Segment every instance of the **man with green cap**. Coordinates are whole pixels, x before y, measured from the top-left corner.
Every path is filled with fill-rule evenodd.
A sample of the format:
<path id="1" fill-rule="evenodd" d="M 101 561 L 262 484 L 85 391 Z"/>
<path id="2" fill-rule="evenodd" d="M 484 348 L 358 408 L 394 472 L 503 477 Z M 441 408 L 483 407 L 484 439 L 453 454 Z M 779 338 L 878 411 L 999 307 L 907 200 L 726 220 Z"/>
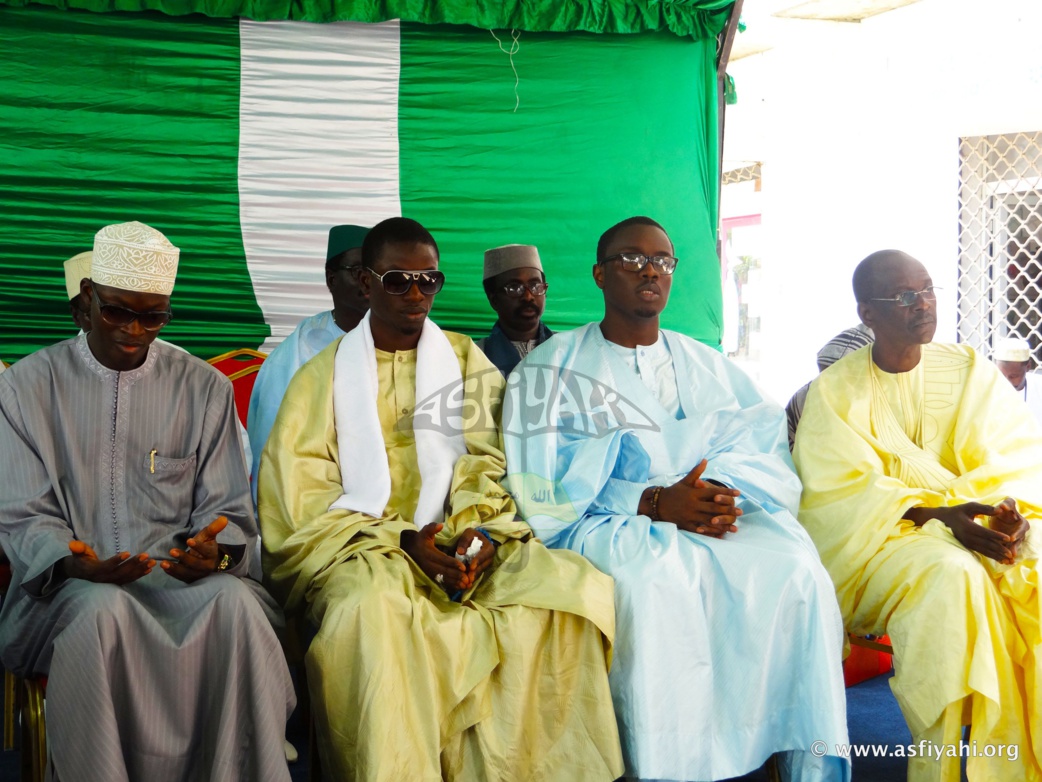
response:
<path id="1" fill-rule="evenodd" d="M 341 225 L 330 228 L 325 269 L 326 285 L 333 299 L 333 309 L 321 312 L 304 320 L 266 359 L 259 372 L 252 392 L 247 419 L 247 429 L 253 449 L 251 480 L 253 496 L 256 503 L 260 458 L 287 388 L 296 371 L 328 345 L 354 328 L 368 312 L 368 299 L 359 286 L 358 276 L 361 268 L 361 245 L 369 229 L 355 225 Z"/>
<path id="2" fill-rule="evenodd" d="M 490 304 L 498 316 L 490 335 L 476 343 L 505 378 L 529 351 L 546 341 L 553 333 L 541 321 L 548 286 L 546 282 L 537 247 L 530 245 L 512 244 L 486 250 L 484 257 L 483 285 Z"/>

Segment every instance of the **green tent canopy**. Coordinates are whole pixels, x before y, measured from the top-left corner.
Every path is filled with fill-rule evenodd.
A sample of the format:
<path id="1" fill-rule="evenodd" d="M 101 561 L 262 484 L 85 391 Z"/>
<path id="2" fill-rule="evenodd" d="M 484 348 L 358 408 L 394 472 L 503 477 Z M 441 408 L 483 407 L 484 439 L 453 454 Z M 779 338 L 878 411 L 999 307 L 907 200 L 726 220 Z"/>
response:
<path id="1" fill-rule="evenodd" d="M 56 0 L 34 5 L 0 0 L 0 327 L 0 357 L 10 361 L 75 333 L 67 311 L 61 261 L 91 247 L 94 233 L 106 223 L 136 219 L 162 230 L 182 251 L 172 322 L 162 335 L 205 358 L 238 347 L 271 348 L 303 317 L 330 306 L 322 273 L 327 229 L 338 223 L 371 224 L 398 213 L 415 218 L 433 231 L 448 279 L 433 312 L 441 326 L 480 337 L 495 319 L 480 288 L 483 249 L 512 242 L 538 244 L 551 285 L 546 320 L 555 329 L 570 328 L 600 317 L 602 303 L 589 273 L 598 236 L 609 224 L 642 213 L 666 225 L 681 259 L 664 323 L 715 346 L 721 337 L 721 297 L 716 252 L 718 165 L 716 37 L 726 22 L 731 0 L 523 2 L 262 2 L 258 0 Z"/>

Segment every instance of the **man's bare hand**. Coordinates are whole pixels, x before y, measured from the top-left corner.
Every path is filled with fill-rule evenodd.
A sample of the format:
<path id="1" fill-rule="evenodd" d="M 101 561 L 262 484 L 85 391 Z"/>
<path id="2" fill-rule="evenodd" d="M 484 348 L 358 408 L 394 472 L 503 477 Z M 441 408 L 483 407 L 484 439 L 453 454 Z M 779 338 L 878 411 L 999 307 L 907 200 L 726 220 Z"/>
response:
<path id="1" fill-rule="evenodd" d="M 467 571 L 463 564 L 439 549 L 435 542 L 436 535 L 443 528 L 443 524 L 431 523 L 419 530 L 404 530 L 400 536 L 400 546 L 415 564 L 430 578 L 441 585 L 450 595 L 467 587 Z"/>
<path id="2" fill-rule="evenodd" d="M 221 557 L 215 537 L 228 525 L 228 519 L 222 515 L 196 535 L 186 541 L 187 550 L 171 549 L 169 553 L 174 561 L 161 561 L 161 568 L 169 575 L 186 583 L 191 583 L 215 572 Z"/>
<path id="3" fill-rule="evenodd" d="M 91 547 L 82 541 L 74 540 L 69 543 L 70 555 L 60 561 L 61 572 L 68 578 L 76 578 L 97 583 L 109 583 L 122 586 L 133 582 L 150 573 L 156 562 L 145 553 L 133 556 L 125 552 L 101 561 Z"/>
<path id="4" fill-rule="evenodd" d="M 985 527 L 976 521 L 977 516 L 996 516 L 997 506 L 971 502 L 949 507 L 933 509 L 933 517 L 943 522 L 952 532 L 955 538 L 967 549 L 981 554 L 1004 564 L 1010 564 L 1015 560 L 1017 546 L 1012 536 L 1002 531 Z M 1002 511 L 1001 519 L 1005 520 L 1009 518 L 1009 509 Z M 1006 524 L 1006 521 L 1000 521 L 1000 525 Z"/>
<path id="5" fill-rule="evenodd" d="M 473 586 L 479 576 L 492 565 L 495 555 L 495 546 L 481 533 L 474 529 L 468 529 L 458 538 L 455 548 L 455 553 L 459 555 L 465 555 L 474 540 L 480 540 L 481 548 L 471 561 L 466 566 L 464 584 L 461 588 L 465 590 Z"/>
<path id="6" fill-rule="evenodd" d="M 660 491 L 658 503 L 659 520 L 671 522 L 683 530 L 721 539 L 727 532 L 737 532 L 735 522 L 743 513 L 735 504 L 741 493 L 737 490 L 713 485 L 701 480 L 708 463 L 704 458 L 689 474 L 676 483 Z"/>

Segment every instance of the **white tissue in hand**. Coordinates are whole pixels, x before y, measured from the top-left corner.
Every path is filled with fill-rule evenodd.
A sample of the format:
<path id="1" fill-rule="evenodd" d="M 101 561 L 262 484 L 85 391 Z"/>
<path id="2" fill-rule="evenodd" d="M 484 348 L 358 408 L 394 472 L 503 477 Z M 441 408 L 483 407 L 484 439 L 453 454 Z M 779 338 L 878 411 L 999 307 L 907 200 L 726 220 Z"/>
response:
<path id="1" fill-rule="evenodd" d="M 455 558 L 459 561 L 465 564 L 469 564 L 482 549 L 482 539 L 479 537 L 475 537 L 471 542 L 466 552 L 462 554 L 456 553 Z"/>

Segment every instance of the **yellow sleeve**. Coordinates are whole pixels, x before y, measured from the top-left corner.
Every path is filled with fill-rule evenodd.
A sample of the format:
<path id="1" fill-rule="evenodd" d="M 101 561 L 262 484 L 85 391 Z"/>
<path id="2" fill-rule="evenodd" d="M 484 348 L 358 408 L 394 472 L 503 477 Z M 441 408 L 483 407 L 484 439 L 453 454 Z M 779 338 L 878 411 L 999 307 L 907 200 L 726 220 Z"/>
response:
<path id="1" fill-rule="evenodd" d="M 463 407 L 464 435 L 467 451 L 455 464 L 450 497 L 450 510 L 439 542 L 452 542 L 467 528 L 482 527 L 500 542 L 510 539 L 526 539 L 534 535 L 527 524 L 515 519 L 517 510 L 512 497 L 501 485 L 506 469 L 505 456 L 501 449 L 498 427 L 505 384 L 501 374 L 468 337 L 446 332 L 460 360 L 464 381 Z"/>
<path id="2" fill-rule="evenodd" d="M 400 531 L 415 527 L 399 518 L 381 519 L 342 509 L 330 509 L 330 505 L 343 494 L 332 400 L 333 363 L 339 341 L 335 341 L 297 372 L 290 384 L 262 455 L 258 484 L 258 510 L 262 532 L 264 574 L 267 586 L 288 611 L 301 609 L 308 594 L 327 570 L 363 549 L 399 550 Z"/>

